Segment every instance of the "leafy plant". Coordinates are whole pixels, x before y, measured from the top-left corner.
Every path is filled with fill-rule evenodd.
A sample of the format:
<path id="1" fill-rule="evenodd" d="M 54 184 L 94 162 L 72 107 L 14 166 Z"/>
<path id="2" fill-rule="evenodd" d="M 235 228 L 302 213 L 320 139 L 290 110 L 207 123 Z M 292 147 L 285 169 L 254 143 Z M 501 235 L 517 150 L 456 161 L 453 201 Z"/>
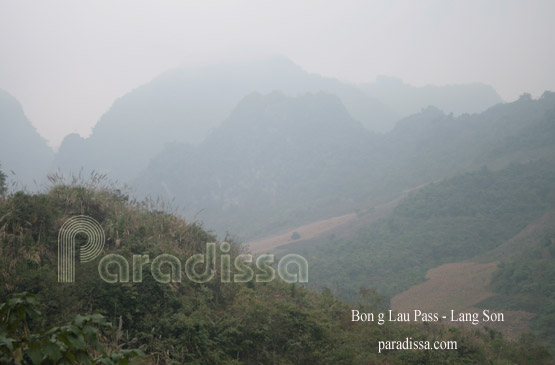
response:
<path id="1" fill-rule="evenodd" d="M 41 313 L 38 309 L 39 305 L 35 295 L 24 292 L 10 295 L 5 303 L 0 304 L 0 362 L 7 363 L 24 364 L 28 363 L 39 364 L 56 364 L 95 363 L 124 365 L 129 363 L 129 359 L 142 354 L 140 350 L 128 349 L 115 353 L 107 353 L 105 347 L 100 341 L 101 330 L 112 328 L 103 315 L 97 313 L 88 315 L 77 315 L 73 321 L 61 326 L 55 326 L 42 331 L 35 327 L 42 319 Z M 31 322 L 35 322 L 33 327 Z"/>

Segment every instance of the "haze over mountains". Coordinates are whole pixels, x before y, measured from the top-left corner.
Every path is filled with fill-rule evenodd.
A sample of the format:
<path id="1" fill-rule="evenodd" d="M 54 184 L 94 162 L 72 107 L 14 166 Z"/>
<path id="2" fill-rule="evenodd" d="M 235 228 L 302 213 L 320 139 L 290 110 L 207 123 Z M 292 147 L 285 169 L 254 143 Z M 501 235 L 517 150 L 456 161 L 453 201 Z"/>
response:
<path id="1" fill-rule="evenodd" d="M 374 83 L 368 83 L 360 85 L 358 87 L 371 97 L 379 100 L 386 105 L 400 117 L 411 115 L 419 112 L 423 106 L 432 105 L 447 113 L 453 113 L 456 115 L 467 113 L 479 113 L 484 111 L 491 106 L 503 101 L 492 87 L 479 83 L 464 85 L 454 85 L 442 86 L 428 85 L 421 87 L 416 87 L 406 84 L 400 79 L 392 77 L 383 76 L 379 76 Z"/>
<path id="2" fill-rule="evenodd" d="M 37 132 L 26 117 L 22 108 L 18 101 L 12 96 L 4 90 L 0 89 L 0 124 L 2 132 L 0 134 L 0 159 L 1 169 L 9 175 L 13 182 L 31 185 L 33 184 L 33 179 L 41 180 L 45 176 L 49 169 L 55 154 Z"/>
<path id="3" fill-rule="evenodd" d="M 491 87 L 479 84 L 466 85 L 413 87 L 392 78 L 379 78 L 374 84 L 354 85 L 308 73 L 284 57 L 258 61 L 209 66 L 195 70 L 178 69 L 169 71 L 118 99 L 97 124 L 88 139 L 75 134 L 66 136 L 49 170 L 75 174 L 95 171 L 134 186 L 141 195 L 160 195 L 170 200 L 175 198 L 187 216 L 195 216 L 220 233 L 228 231 L 246 239 L 288 226 L 350 212 L 391 197 L 403 190 L 485 164 L 502 166 L 506 162 L 540 157 L 550 152 L 552 131 L 542 118 L 551 105 L 551 93 L 536 102 L 525 96 L 516 103 L 498 105 L 485 111 L 502 100 Z M 40 167 L 21 172 L 21 181 L 28 184 L 44 175 L 52 155 L 44 143 L 31 136 L 29 144 L 43 150 L 27 153 Z M 14 118 L 7 114 L 2 123 L 17 123 L 32 128 L 19 109 Z M 27 163 L 5 159 L 5 168 L 31 166 Z M 4 96 L 5 111 L 12 104 Z"/>
<path id="4" fill-rule="evenodd" d="M 229 233 L 243 241 L 278 235 L 292 237 L 273 252 L 279 255 L 291 252 L 303 254 L 311 264 L 311 286 L 320 289 L 326 286 L 342 297 L 355 302 L 360 289 L 374 288 L 388 300 L 424 282 L 427 271 L 455 263 L 488 265 L 488 275 L 480 277 L 482 293 L 491 282 L 496 292 L 484 300 L 502 310 L 528 311 L 530 327 L 554 344 L 553 311 L 552 280 L 544 279 L 536 285 L 533 273 L 546 278 L 555 278 L 555 272 L 549 269 L 555 261 L 555 231 L 550 217 L 555 216 L 555 93 L 547 91 L 535 101 L 526 93 L 512 103 L 504 103 L 490 86 L 478 84 L 465 85 L 413 87 L 396 80 L 380 78 L 374 84 L 354 85 L 308 73 L 286 59 L 277 58 L 263 61 L 212 66 L 196 70 L 171 70 L 117 100 L 101 119 L 88 139 L 69 134 L 55 155 L 27 120 L 19 103 L 6 92 L 0 92 L 0 121 L 5 132 L 0 137 L 2 171 L 14 171 L 16 180 L 29 186 L 49 170 L 69 174 L 106 173 L 109 178 L 129 183 L 138 197 L 152 196 L 174 201 L 188 221 L 199 221 L 222 239 Z M 311 239 L 290 233 L 300 226 L 320 223 L 347 216 L 357 224 L 338 226 Z M 532 227 L 540 227 L 541 235 L 524 241 Z M 451 297 L 438 289 L 433 293 L 449 302 Z M 481 306 L 483 298 L 467 300 L 473 306 Z M 521 277 L 514 289 L 508 286 L 515 277 Z M 534 297 L 541 297 L 541 304 L 530 305 Z"/>
<path id="5" fill-rule="evenodd" d="M 188 217 L 203 210 L 199 218 L 210 226 L 236 233 L 243 233 L 246 221 L 251 228 L 268 229 L 268 216 L 291 223 L 293 216 L 305 219 L 309 216 L 320 218 L 330 213 L 331 206 L 335 211 L 353 208 L 353 192 L 360 192 L 368 174 L 364 167 L 370 165 L 372 158 L 371 152 L 372 142 L 377 138 L 359 123 L 351 118 L 337 97 L 323 93 L 292 97 L 275 92 L 267 95 L 257 93 L 247 96 L 221 125 L 202 143 L 197 147 L 184 144 L 175 144 L 167 148 L 152 160 L 148 168 L 133 185 L 140 185 L 142 192 L 158 193 L 169 198 L 176 197 L 180 206 L 185 207 Z M 306 212 L 301 214 L 298 209 Z"/>
<path id="6" fill-rule="evenodd" d="M 252 92 L 268 93 L 277 90 L 291 95 L 325 90 L 339 96 L 355 117 L 371 129 L 378 123 L 394 124 L 396 117 L 387 107 L 355 87 L 329 78 L 309 74 L 287 59 L 275 58 L 263 61 L 210 66 L 193 71 L 182 69 L 171 70 L 161 75 L 148 84 L 140 87 L 119 99 L 97 124 L 89 138 L 76 145 L 76 136 L 62 143 L 55 165 L 65 169 L 68 157 L 77 154 L 85 156 L 85 165 L 110 174 L 121 179 L 127 179 L 145 168 L 149 160 L 169 142 L 182 142 L 197 144 L 204 140 L 211 130 L 221 123 L 244 97 Z M 68 144 L 78 148 L 69 148 Z"/>
<path id="7" fill-rule="evenodd" d="M 555 365 L 555 41 L 555 0 L 423 1 L 143 1 L 55 0 L 51 1 L 4 1 L 0 7 L 0 342 L 0 364 L 106 363 L 225 365 L 510 364 Z"/>
<path id="8" fill-rule="evenodd" d="M 551 130 L 540 122 L 553 97 L 547 94 L 538 102 L 525 97 L 516 103 L 501 104 L 484 112 L 486 108 L 499 103 L 501 99 L 491 87 L 479 84 L 466 85 L 413 87 L 391 78 L 379 78 L 375 84 L 352 85 L 308 73 L 287 59 L 273 58 L 260 61 L 209 66 L 195 70 L 180 69 L 169 71 L 117 100 L 97 124 L 89 139 L 75 134 L 66 137 L 55 156 L 49 171 L 87 175 L 92 171 L 106 173 L 110 178 L 129 183 L 142 195 L 160 195 L 170 200 L 175 198 L 188 217 L 195 216 L 220 233 L 228 231 L 247 239 L 288 226 L 350 212 L 391 197 L 406 189 L 484 164 L 501 166 L 508 161 L 535 158 L 549 152 Z M 524 138 L 542 140 L 530 150 L 515 143 Z M 47 150 L 36 160 L 46 167 L 53 154 Z M 44 169 L 30 169 L 28 174 L 37 179 L 44 176 Z M 30 178 L 22 175 L 22 182 L 29 184 Z"/>
<path id="9" fill-rule="evenodd" d="M 278 91 L 290 96 L 323 91 L 336 95 L 354 119 L 371 131 L 384 132 L 392 129 L 396 121 L 413 112 L 414 103 L 404 110 L 410 110 L 406 115 L 397 111 L 398 105 L 385 102 L 368 94 L 361 88 L 332 79 L 308 73 L 292 62 L 284 58 L 271 58 L 267 60 L 209 66 L 195 70 L 177 69 L 166 72 L 149 83 L 138 88 L 117 100 L 96 125 L 90 137 L 82 141 L 78 136 L 68 136 L 59 149 L 54 166 L 67 170 L 77 168 L 80 164 L 75 161 L 75 156 L 80 156 L 81 165 L 86 168 L 108 173 L 115 178 L 128 181 L 146 167 L 149 160 L 169 142 L 181 142 L 197 144 L 203 141 L 213 129 L 221 123 L 244 97 L 253 92 L 267 93 Z M 444 110 L 448 113 L 473 105 L 465 112 L 476 112 L 502 101 L 491 87 L 485 86 L 477 93 L 474 85 L 457 87 L 462 91 L 453 97 L 451 105 L 460 105 L 454 110 Z M 441 100 L 426 95 L 422 99 L 424 103 L 416 107 L 416 112 L 429 105 L 450 105 L 444 102 L 446 93 L 440 92 Z M 415 94 L 419 94 L 421 89 L 415 89 Z M 439 87 L 440 91 L 450 87 Z"/>

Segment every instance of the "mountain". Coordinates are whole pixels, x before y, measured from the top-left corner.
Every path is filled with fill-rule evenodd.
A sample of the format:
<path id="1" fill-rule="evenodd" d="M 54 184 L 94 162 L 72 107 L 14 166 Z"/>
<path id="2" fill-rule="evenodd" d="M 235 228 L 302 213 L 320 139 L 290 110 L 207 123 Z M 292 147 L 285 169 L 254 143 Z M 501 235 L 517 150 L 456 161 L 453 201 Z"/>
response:
<path id="1" fill-rule="evenodd" d="M 308 73 L 287 59 L 277 57 L 260 61 L 209 66 L 195 70 L 179 69 L 168 71 L 147 84 L 136 89 L 117 100 L 98 122 L 89 138 L 77 143 L 75 136 L 63 141 L 54 165 L 65 171 L 74 170 L 75 165 L 67 162 L 78 154 L 82 166 L 89 170 L 95 169 L 100 172 L 108 172 L 111 177 L 129 181 L 147 166 L 149 160 L 168 143 L 175 142 L 197 144 L 203 141 L 230 113 L 243 97 L 253 92 L 267 93 L 277 90 L 292 96 L 308 92 L 326 91 L 338 96 L 353 117 L 369 129 L 381 129 L 384 123 L 390 125 L 397 119 L 389 109 L 354 86 L 342 83 L 336 80 Z"/>
<path id="2" fill-rule="evenodd" d="M 394 130 L 384 136 L 379 147 L 383 160 L 382 169 L 388 173 L 387 187 L 397 185 L 397 191 L 408 188 L 406 182 L 411 182 L 412 187 L 456 174 L 460 172 L 474 170 L 483 166 L 494 168 L 500 168 L 512 162 L 521 162 L 541 158 L 554 159 L 555 153 L 555 92 L 546 92 L 536 101 L 525 94 L 515 102 L 496 105 L 479 114 L 464 114 L 458 117 L 443 112 L 433 107 L 429 107 L 420 113 L 399 121 Z"/>
<path id="3" fill-rule="evenodd" d="M 8 176 L 13 181 L 25 186 L 32 187 L 34 181 L 38 182 L 43 180 L 50 166 L 54 157 L 54 152 L 40 136 L 30 122 L 26 117 L 20 104 L 14 97 L 7 92 L 0 89 L 0 129 L 3 131 L 0 134 L 0 160 L 1 168 Z"/>
<path id="4" fill-rule="evenodd" d="M 135 183 L 144 192 L 163 194 L 170 199 L 176 197 L 178 203 L 186 209 L 186 215 L 190 217 L 201 211 L 198 217 L 220 232 L 230 231 L 237 234 L 286 225 L 335 212 L 342 212 L 354 208 L 353 192 L 360 191 L 369 172 L 364 169 L 372 159 L 370 147 L 376 137 L 351 117 L 337 97 L 323 93 L 291 97 L 276 92 L 266 95 L 255 93 L 247 96 L 223 123 L 198 147 L 178 143 L 169 146 L 153 160 L 145 172 Z"/>
<path id="5" fill-rule="evenodd" d="M 484 111 L 495 104 L 502 103 L 502 99 L 498 94 L 491 86 L 479 83 L 441 86 L 429 85 L 421 87 L 417 87 L 406 84 L 401 80 L 393 77 L 378 76 L 375 83 L 368 83 L 359 85 L 359 88 L 365 92 L 371 97 L 379 100 L 393 110 L 400 116 L 405 117 L 417 113 L 424 107 L 433 106 L 447 113 L 453 113 L 456 115 L 467 113 L 480 113 Z"/>
<path id="6" fill-rule="evenodd" d="M 139 87 L 118 99 L 98 122 L 89 138 L 80 140 L 74 136 L 69 136 L 63 141 L 53 166 L 67 172 L 81 170 L 107 173 L 113 178 L 129 182 L 147 166 L 149 160 L 163 149 L 166 144 L 176 142 L 196 145 L 200 143 L 227 118 L 235 106 L 247 95 L 253 92 L 267 93 L 278 91 L 291 96 L 322 91 L 338 96 L 352 118 L 371 131 L 383 133 L 391 130 L 397 121 L 430 105 L 434 105 L 448 112 L 477 112 L 502 101 L 491 87 L 483 85 L 463 85 L 417 88 L 400 83 L 400 87 L 391 87 L 396 83 L 379 81 L 375 84 L 354 85 L 307 72 L 286 58 L 274 57 L 262 60 L 213 65 L 195 69 L 176 69 L 165 72 L 147 84 Z"/>
<path id="7" fill-rule="evenodd" d="M 142 192 L 159 194 L 170 200 L 175 198 L 188 217 L 198 217 L 221 234 L 228 230 L 245 238 L 251 238 L 317 220 L 365 209 L 380 201 L 391 199 L 405 190 L 484 166 L 497 169 L 511 163 L 555 156 L 555 94 L 547 92 L 539 100 L 533 100 L 525 96 L 512 103 L 497 105 L 480 114 L 453 117 L 431 107 L 399 122 L 394 130 L 384 135 L 372 134 L 351 118 L 339 98 L 324 94 L 309 94 L 295 98 L 276 93 L 267 95 L 253 94 L 244 99 L 228 118 L 199 146 L 174 143 L 152 160 L 149 166 L 135 183 Z"/>

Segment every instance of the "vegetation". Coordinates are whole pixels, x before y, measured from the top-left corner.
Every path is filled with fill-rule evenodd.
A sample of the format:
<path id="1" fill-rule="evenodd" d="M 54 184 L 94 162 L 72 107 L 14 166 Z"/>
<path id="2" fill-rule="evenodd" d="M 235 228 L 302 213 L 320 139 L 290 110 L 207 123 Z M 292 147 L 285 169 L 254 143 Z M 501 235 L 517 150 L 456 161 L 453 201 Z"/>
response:
<path id="1" fill-rule="evenodd" d="M 412 193 L 396 207 L 389 216 L 363 228 L 355 238 L 344 240 L 333 239 L 308 252 L 301 245 L 289 244 L 286 250 L 307 255 L 311 266 L 311 285 L 328 286 L 345 299 L 352 300 L 360 288 L 374 286 L 383 295 L 390 297 L 424 281 L 427 270 L 445 263 L 454 262 L 472 258 L 490 251 L 516 234 L 532 221 L 538 218 L 555 205 L 555 169 L 552 162 L 540 161 L 519 165 L 515 164 L 496 172 L 484 169 L 432 184 Z"/>
<path id="2" fill-rule="evenodd" d="M 91 173 L 92 183 L 61 183 L 53 178 L 54 186 L 42 193 L 6 192 L 6 176 L 0 172 L 0 295 L 0 363 L 125 362 L 142 351 L 142 362 L 209 364 L 536 363 L 549 360 L 549 354 L 539 344 L 538 335 L 555 351 L 555 282 L 553 229 L 543 241 L 523 247 L 510 246 L 491 285 L 499 295 L 481 303 L 491 308 L 525 310 L 536 315 L 531 322 L 534 333 L 521 337 L 518 346 L 493 331 L 469 331 L 431 325 L 351 323 L 349 310 L 387 311 L 390 297 L 424 281 L 428 269 L 469 259 L 488 260 L 507 247 L 510 239 L 555 207 L 555 93 L 547 92 L 536 101 L 527 93 L 513 103 L 496 105 L 479 114 L 454 116 L 431 106 L 414 115 L 423 105 L 431 104 L 457 112 L 481 110 L 500 100 L 490 88 L 479 86 L 412 88 L 392 80 L 360 89 L 305 72 L 287 60 L 209 68 L 201 76 L 177 70 L 165 74 L 119 99 L 98 123 L 89 139 L 70 134 L 55 154 L 27 120 L 17 100 L 0 89 L 0 119 L 8 133 L 0 134 L 0 152 L 5 167 L 14 172 L 9 184 L 32 186 L 52 164 L 68 172 Z M 249 240 L 354 211 L 361 222 L 372 222 L 350 237 L 345 226 L 331 233 L 325 243 L 294 231 L 287 246 L 278 248 L 278 254 L 299 253 L 308 258 L 311 279 L 307 287 L 278 282 L 262 283 L 190 282 L 159 284 L 144 265 L 142 282 L 109 284 L 99 279 L 98 260 L 76 265 L 76 283 L 57 283 L 58 232 L 70 216 L 87 215 L 99 221 L 106 235 L 104 254 L 116 253 L 132 261 L 132 255 L 174 254 L 183 262 L 195 254 L 206 254 L 206 244 L 229 232 Z M 204 221 L 217 232 L 206 231 L 200 223 L 186 221 L 161 202 L 134 200 L 111 185 L 99 185 L 95 169 L 129 182 L 144 196 L 162 194 L 182 205 L 185 216 Z M 409 338 L 458 340 L 457 351 L 390 351 L 377 355 L 377 341 Z M 385 135 L 372 134 L 366 127 L 390 129 L 396 115 L 364 92 L 380 99 L 407 116 Z M 415 190 L 386 217 L 387 203 L 408 189 Z M 232 260 L 246 249 L 226 235 Z M 461 95 L 469 93 L 484 102 L 463 105 Z M 223 275 L 220 265 L 206 265 L 217 278 Z M 327 90 L 332 93 L 299 94 L 300 90 Z M 267 94 L 249 93 L 252 89 L 285 91 Z M 78 235 L 78 247 L 87 237 Z M 281 75 L 277 88 L 274 75 Z"/>
<path id="3" fill-rule="evenodd" d="M 130 359 L 142 354 L 141 351 L 135 349 L 115 350 L 108 353 L 105 345 L 100 342 L 101 336 L 101 329 L 111 328 L 111 324 L 106 321 L 105 317 L 99 314 L 83 315 L 77 315 L 73 321 L 62 326 L 53 327 L 46 330 L 38 330 L 30 320 L 40 323 L 41 314 L 38 309 L 39 305 L 35 296 L 26 292 L 9 295 L 6 302 L 0 305 L 0 363 L 64 364 L 82 363 L 114 364 L 123 365 L 128 364 Z"/>
<path id="4" fill-rule="evenodd" d="M 542 241 L 508 261 L 501 264 L 493 279 L 492 287 L 499 295 L 488 300 L 482 305 L 494 308 L 512 310 L 523 310 L 537 314 L 531 322 L 531 327 L 550 344 L 551 351 L 555 351 L 555 227 L 550 227 Z"/>
<path id="5" fill-rule="evenodd" d="M 106 357 L 118 362 L 118 356 L 135 354 L 130 349 L 138 349 L 146 354 L 142 361 L 157 363 L 230 364 L 303 364 L 430 363 L 540 363 L 547 360 L 545 350 L 534 345 L 522 347 L 504 340 L 495 332 L 468 331 L 431 325 L 386 323 L 382 327 L 374 323 L 350 321 L 350 305 L 338 299 L 326 289 L 320 294 L 299 286 L 278 281 L 266 283 L 223 283 L 216 279 L 201 285 L 184 279 L 181 283 L 164 284 L 155 281 L 145 267 L 142 282 L 109 284 L 99 279 L 97 261 L 76 265 L 76 283 L 58 283 L 56 274 L 57 234 L 62 223 L 71 215 L 86 214 L 100 222 L 106 233 L 107 243 L 105 253 L 117 253 L 127 257 L 139 253 L 153 256 L 170 252 L 182 259 L 205 251 L 205 243 L 215 238 L 198 225 L 161 211 L 151 202 L 135 202 L 117 190 L 62 185 L 40 194 L 13 193 L 0 203 L 0 270 L 3 284 L 0 291 L 3 324 L 0 340 L 5 361 L 23 362 L 42 361 L 55 363 L 64 359 L 102 362 Z M 452 351 L 389 351 L 377 354 L 378 340 L 403 340 L 408 337 L 418 340 L 456 340 L 459 348 Z M 362 291 L 356 307 L 362 311 L 376 311 L 377 298 L 374 291 Z M 105 320 L 117 324 L 116 334 L 108 334 Z M 235 256 L 243 249 L 233 242 L 230 255 Z M 29 321 L 39 310 L 42 317 Z M 15 294 L 25 291 L 34 295 Z"/>

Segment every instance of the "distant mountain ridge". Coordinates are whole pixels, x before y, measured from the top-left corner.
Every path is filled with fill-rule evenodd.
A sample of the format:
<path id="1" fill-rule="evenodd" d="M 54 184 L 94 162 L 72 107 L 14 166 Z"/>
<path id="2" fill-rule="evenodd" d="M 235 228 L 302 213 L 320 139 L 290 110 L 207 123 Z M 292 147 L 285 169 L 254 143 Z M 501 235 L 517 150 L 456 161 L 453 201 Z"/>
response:
<path id="1" fill-rule="evenodd" d="M 207 77 L 216 83 L 225 76 L 236 80 L 239 74 L 255 74 L 251 86 L 259 82 L 260 75 L 275 76 L 283 74 L 280 82 L 300 90 L 307 85 L 297 82 L 298 75 L 334 85 L 343 91 L 345 86 L 337 81 L 307 74 L 291 62 L 277 59 L 273 74 L 267 74 L 269 63 L 241 64 L 233 65 L 244 72 L 230 76 L 226 68 L 207 68 L 198 74 L 192 71 L 172 71 L 116 102 L 98 125 L 90 138 L 85 139 L 75 134 L 67 137 L 56 155 L 54 166 L 63 166 L 62 171 L 84 172 L 85 177 L 90 170 L 108 174 L 110 178 L 133 183 L 141 192 L 159 194 L 182 203 L 190 217 L 203 210 L 201 218 L 220 232 L 228 230 L 247 238 L 274 229 L 348 213 L 381 199 L 389 199 L 403 190 L 485 165 L 496 168 L 513 161 L 523 161 L 552 155 L 555 136 L 551 117 L 555 103 L 553 93 L 546 92 L 538 101 L 525 94 L 516 102 L 497 105 L 480 114 L 453 116 L 431 106 L 398 122 L 395 128 L 384 135 L 373 134 L 355 117 L 342 98 L 331 93 L 300 94 L 296 97 L 277 92 L 269 94 L 251 93 L 234 107 L 229 96 L 220 96 L 220 100 L 228 100 L 232 112 L 197 147 L 181 140 L 191 137 L 182 130 L 195 130 L 184 123 L 185 111 L 191 105 L 207 111 L 212 104 L 198 105 L 194 103 L 182 108 L 183 115 L 167 113 L 167 122 L 151 125 L 157 111 L 168 103 L 176 105 L 187 99 L 178 90 L 194 91 Z M 24 167 L 31 172 L 28 177 L 14 170 L 28 185 L 36 175 L 44 178 L 53 153 L 33 130 L 36 139 L 34 143 L 20 142 L 15 148 L 43 144 L 43 149 Z M 8 112 L 27 122 L 18 103 L 12 98 L 5 98 Z M 114 123 L 121 125 L 120 134 L 113 132 Z M 33 148 L 29 148 L 17 156 L 29 156 Z M 9 172 L 10 162 L 1 162 L 4 170 Z M 253 204 L 257 199 L 272 203 L 267 205 Z M 143 109 L 133 110 L 129 105 L 140 105 Z M 176 91 L 164 94 L 158 88 Z M 205 87 L 205 97 L 213 89 Z M 164 96 L 173 95 L 174 99 L 164 100 Z M 289 74 L 293 81 L 284 81 Z M 5 123 L 14 118 L 4 117 Z M 190 84 L 191 77 L 197 82 Z"/>
<path id="2" fill-rule="evenodd" d="M 276 91 L 292 96 L 323 91 L 337 96 L 353 118 L 369 130 L 382 133 L 391 130 L 399 119 L 418 112 L 429 105 L 445 106 L 448 113 L 453 108 L 459 111 L 474 112 L 502 101 L 491 87 L 467 85 L 433 88 L 434 93 L 425 88 L 414 88 L 403 84 L 403 100 L 411 104 L 408 109 L 396 98 L 392 103 L 389 88 L 378 82 L 377 86 L 349 84 L 330 78 L 308 73 L 291 61 L 281 56 L 262 60 L 207 66 L 195 70 L 179 69 L 167 71 L 145 85 L 139 87 L 118 99 L 98 122 L 89 138 L 82 139 L 70 135 L 63 141 L 52 168 L 68 172 L 96 170 L 123 181 L 131 181 L 147 166 L 150 159 L 162 150 L 167 143 L 180 143 L 199 144 L 228 117 L 235 106 L 247 95 L 253 92 L 265 94 Z M 444 92 L 452 89 L 457 92 Z"/>
<path id="3" fill-rule="evenodd" d="M 414 88 L 395 81 L 390 94 L 378 88 L 350 85 L 307 73 L 289 61 L 279 60 L 209 67 L 197 71 L 173 70 L 119 99 L 103 117 L 89 139 L 73 134 L 66 137 L 53 163 L 66 171 L 94 170 L 131 183 L 139 198 L 150 195 L 174 201 L 185 217 L 173 217 L 180 222 L 202 221 L 211 232 L 191 231 L 196 240 L 215 239 L 215 234 L 238 241 L 286 233 L 284 246 L 271 246 L 277 256 L 288 253 L 300 253 L 310 262 L 310 286 L 330 290 L 354 302 L 366 299 L 380 305 L 376 292 L 389 298 L 423 282 L 427 271 L 454 264 L 466 275 L 466 289 L 457 292 L 470 300 L 464 290 L 480 296 L 486 288 L 483 281 L 477 291 L 469 274 L 479 266 L 465 266 L 468 260 L 486 260 L 488 277 L 497 296 L 471 300 L 472 304 L 500 310 L 523 310 L 537 315 L 530 325 L 555 349 L 553 281 L 555 277 L 555 230 L 552 219 L 546 222 L 540 236 L 522 245 L 527 229 L 555 212 L 555 93 L 547 91 L 535 101 L 528 93 L 511 103 L 498 103 L 495 90 L 483 85 Z M 0 122 L 5 133 L 0 134 L 0 162 L 5 173 L 13 169 L 17 178 L 27 183 L 44 174 L 54 155 L 26 118 L 17 100 L 0 90 Z M 48 194 L 39 194 L 22 205 L 40 222 L 42 209 L 50 209 Z M 136 232 L 130 237 L 139 244 L 156 238 L 140 219 L 134 221 Z M 108 199 L 112 204 L 129 200 L 119 190 Z M 144 211 L 154 221 L 165 216 L 161 211 Z M 113 228 L 122 222 L 117 209 L 108 213 L 115 214 Z M 443 295 L 444 305 L 452 307 L 448 301 L 458 296 Z M 5 200 L 21 204 L 18 193 Z M 81 188 L 67 190 L 75 197 L 82 193 Z M 369 130 L 389 127 L 385 134 Z M 82 204 L 81 198 L 70 199 L 71 204 Z M 396 115 L 411 114 L 395 122 Z M 18 223 L 21 215 L 8 217 Z M 493 258 L 502 262 L 498 270 Z"/>
<path id="4" fill-rule="evenodd" d="M 443 86 L 429 85 L 421 87 L 416 87 L 406 84 L 400 79 L 392 77 L 378 76 L 375 83 L 367 83 L 359 85 L 360 89 L 364 91 L 371 97 L 381 101 L 391 109 L 396 111 L 400 116 L 407 116 L 418 113 L 424 107 L 433 106 L 447 113 L 454 113 L 455 115 L 481 113 L 490 107 L 503 101 L 499 95 L 491 86 L 480 83 L 475 83 L 460 85 L 447 85 Z"/>
<path id="5" fill-rule="evenodd" d="M 185 208 L 189 216 L 205 209 L 200 218 L 206 218 L 208 226 L 233 232 L 247 220 L 252 228 L 267 225 L 268 212 L 272 210 L 274 218 L 283 214 L 284 221 L 290 221 L 287 211 L 293 211 L 292 204 L 299 209 L 298 203 L 310 201 L 314 206 L 304 205 L 312 216 L 319 216 L 319 206 L 333 205 L 340 210 L 352 206 L 352 201 L 338 194 L 338 190 L 349 191 L 363 182 L 364 171 L 359 171 L 358 176 L 352 172 L 352 167 L 368 165 L 371 159 L 369 145 L 376 137 L 356 121 L 351 118 L 337 97 L 324 93 L 308 94 L 294 98 L 276 92 L 266 95 L 255 93 L 247 96 L 223 123 L 202 143 L 197 147 L 184 144 L 173 144 L 151 161 L 148 170 L 133 183 L 144 193 L 161 194 L 170 198 L 177 197 L 178 203 Z M 349 180 L 344 179 L 347 171 Z"/>
<path id="6" fill-rule="evenodd" d="M 54 157 L 53 151 L 35 129 L 25 115 L 20 103 L 11 95 L 6 91 L 0 89 L 0 159 L 1 169 L 5 172 L 12 181 L 23 185 L 29 188 L 33 188 L 34 181 L 38 182 L 45 179 L 47 172 Z M 15 175 L 10 174 L 13 171 Z"/>
<path id="7" fill-rule="evenodd" d="M 407 157 L 395 170 L 416 169 L 430 181 L 441 175 L 450 175 L 462 170 L 476 169 L 483 165 L 498 168 L 515 161 L 523 161 L 545 157 L 555 157 L 555 92 L 545 92 L 539 99 L 533 100 L 527 93 L 513 103 L 499 104 L 479 114 L 454 117 L 434 108 L 429 108 L 420 113 L 400 121 L 392 132 L 384 137 L 384 150 L 386 154 L 403 154 Z"/>
<path id="8" fill-rule="evenodd" d="M 325 94 L 309 94 L 295 98 L 276 93 L 267 95 L 253 94 L 244 99 L 227 120 L 197 147 L 175 144 L 160 153 L 135 183 L 141 191 L 161 194 L 185 207 L 188 217 L 202 211 L 199 217 L 221 233 L 227 230 L 251 238 L 267 230 L 295 226 L 316 220 L 353 212 L 379 200 L 390 198 L 405 190 L 465 171 L 471 171 L 484 166 L 499 168 L 511 163 L 555 156 L 555 123 L 555 94 L 547 92 L 537 101 L 524 96 L 516 102 L 496 106 L 481 114 L 452 117 L 432 107 L 401 121 L 394 130 L 383 136 L 370 133 L 350 117 L 338 98 Z"/>
<path id="9" fill-rule="evenodd" d="M 203 141 L 213 129 L 219 125 L 245 96 L 253 92 L 267 93 L 277 90 L 289 95 L 323 91 L 337 95 L 355 118 L 369 128 L 377 127 L 381 123 L 392 124 L 397 118 L 389 109 L 354 86 L 345 84 L 333 79 L 307 73 L 294 63 L 284 58 L 272 58 L 267 60 L 211 66 L 195 70 L 177 69 L 166 72 L 148 83 L 119 98 L 98 122 L 89 138 L 70 148 L 69 144 L 75 144 L 75 139 L 63 142 L 54 165 L 68 171 L 73 166 L 65 164 L 69 156 L 82 153 L 83 167 L 107 173 L 118 179 L 129 180 L 147 166 L 149 160 L 168 143 L 177 142 L 197 144 Z"/>

